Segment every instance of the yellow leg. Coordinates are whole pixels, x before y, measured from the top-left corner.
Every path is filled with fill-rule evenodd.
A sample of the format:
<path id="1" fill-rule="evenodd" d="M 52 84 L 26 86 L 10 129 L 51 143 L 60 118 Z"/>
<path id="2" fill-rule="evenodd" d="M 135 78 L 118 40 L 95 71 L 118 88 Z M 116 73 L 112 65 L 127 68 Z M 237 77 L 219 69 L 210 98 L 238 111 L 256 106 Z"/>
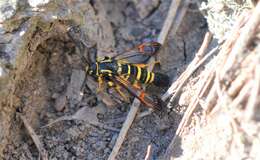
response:
<path id="1" fill-rule="evenodd" d="M 110 81 L 107 83 L 109 87 L 113 87 L 115 90 L 124 100 L 125 101 L 129 103 L 130 101 L 128 97 L 121 91 L 121 86 L 120 86 L 116 84 L 111 81 Z"/>
<path id="2" fill-rule="evenodd" d="M 98 84 L 97 93 L 101 92 L 103 89 L 103 85 L 102 87 L 103 83 L 103 80 L 101 76 L 99 77 L 98 78 Z"/>
<path id="3" fill-rule="evenodd" d="M 122 98 L 123 96 L 123 98 L 126 102 L 130 103 L 130 101 L 128 97 L 121 91 L 121 88 L 118 84 L 117 86 L 116 84 L 115 89 L 119 94 Z"/>

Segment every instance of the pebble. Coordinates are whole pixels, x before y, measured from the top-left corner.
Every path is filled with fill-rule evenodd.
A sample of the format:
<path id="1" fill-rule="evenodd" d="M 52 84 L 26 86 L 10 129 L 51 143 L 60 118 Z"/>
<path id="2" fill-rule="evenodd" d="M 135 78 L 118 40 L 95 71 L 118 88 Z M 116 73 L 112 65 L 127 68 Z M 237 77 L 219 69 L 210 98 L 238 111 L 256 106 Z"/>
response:
<path id="1" fill-rule="evenodd" d="M 150 15 L 154 9 L 158 7 L 160 2 L 159 0 L 134 0 L 136 7 L 136 9 L 141 19 L 142 17 L 142 19 Z"/>
<path id="2" fill-rule="evenodd" d="M 111 152 L 111 149 L 109 148 L 105 148 L 104 151 L 105 154 L 107 154 Z"/>
<path id="3" fill-rule="evenodd" d="M 77 103 L 80 102 L 83 96 L 81 90 L 83 84 L 85 79 L 86 74 L 85 71 L 81 70 L 77 70 L 76 69 L 72 70 L 72 73 L 70 78 L 70 82 L 67 88 L 67 90 L 66 95 L 71 105 L 72 106 Z"/>
<path id="4" fill-rule="evenodd" d="M 60 112 L 64 110 L 66 106 L 67 102 L 67 99 L 65 95 L 60 95 L 59 97 L 55 99 L 55 102 L 54 106 L 56 110 L 56 111 Z"/>
<path id="5" fill-rule="evenodd" d="M 178 102 L 180 106 L 188 106 L 190 103 L 192 95 L 191 96 L 189 91 L 186 91 L 184 92 L 180 95 L 179 102 Z"/>
<path id="6" fill-rule="evenodd" d="M 48 0 L 28 0 L 29 5 L 32 7 L 38 7 L 42 5 L 46 4 L 50 1 Z"/>
<path id="7" fill-rule="evenodd" d="M 18 0 L 11 0 L 13 1 L 7 0 L 1 0 L 0 7 L 0 23 L 3 22 L 8 19 L 12 17 L 16 12 L 16 11 Z"/>
<path id="8" fill-rule="evenodd" d="M 99 141 L 91 146 L 97 151 L 98 152 L 99 152 L 103 151 L 106 147 L 107 143 L 103 141 Z"/>

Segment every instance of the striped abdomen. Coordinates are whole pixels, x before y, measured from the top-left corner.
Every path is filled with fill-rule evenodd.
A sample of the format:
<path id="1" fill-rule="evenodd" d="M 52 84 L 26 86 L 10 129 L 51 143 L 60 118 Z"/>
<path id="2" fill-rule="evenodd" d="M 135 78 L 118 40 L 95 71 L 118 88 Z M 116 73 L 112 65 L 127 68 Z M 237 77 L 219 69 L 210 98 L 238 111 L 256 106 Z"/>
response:
<path id="1" fill-rule="evenodd" d="M 131 81 L 132 79 L 133 81 L 135 80 L 139 82 L 144 84 L 148 84 L 152 83 L 157 86 L 168 86 L 169 84 L 169 77 L 166 75 L 159 73 L 155 73 L 151 72 L 144 68 L 142 68 L 138 66 L 131 64 L 120 64 L 118 65 L 120 74 L 121 76 L 122 74 L 124 78 Z"/>

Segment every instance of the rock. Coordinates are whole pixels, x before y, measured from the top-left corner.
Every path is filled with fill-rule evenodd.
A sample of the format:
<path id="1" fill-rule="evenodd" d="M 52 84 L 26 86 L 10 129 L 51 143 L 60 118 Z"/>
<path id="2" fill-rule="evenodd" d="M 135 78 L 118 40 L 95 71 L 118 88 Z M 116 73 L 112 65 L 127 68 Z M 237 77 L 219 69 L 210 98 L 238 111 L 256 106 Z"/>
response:
<path id="1" fill-rule="evenodd" d="M 99 152 L 103 151 L 106 147 L 107 143 L 103 141 L 98 141 L 98 142 L 92 145 L 93 149 L 94 149 L 98 152 Z"/>
<path id="2" fill-rule="evenodd" d="M 158 0 L 134 0 L 134 1 L 136 8 L 137 11 L 139 15 L 142 19 L 150 15 L 159 5 L 160 1 Z"/>
<path id="3" fill-rule="evenodd" d="M 39 7 L 39 6 L 47 4 L 49 1 L 50 0 L 28 0 L 29 5 L 32 7 Z"/>
<path id="4" fill-rule="evenodd" d="M 73 127 L 68 129 L 64 132 L 66 132 L 67 140 L 74 140 L 80 136 L 80 132 L 78 128 L 77 127 Z"/>
<path id="5" fill-rule="evenodd" d="M 109 154 L 111 151 L 111 149 L 109 148 L 105 148 L 104 151 L 105 154 Z"/>
<path id="6" fill-rule="evenodd" d="M 146 32 L 147 30 L 148 29 L 141 26 L 136 26 L 136 25 L 134 26 L 126 27 L 121 29 L 120 32 L 123 38 L 128 41 L 132 41 L 136 39 L 137 38 L 144 37 L 145 30 Z M 129 25 L 131 25 L 130 23 Z"/>
<path id="7" fill-rule="evenodd" d="M 192 96 L 190 92 L 188 91 L 183 92 L 180 96 L 179 101 L 180 102 L 178 102 L 180 106 L 188 106 L 190 103 Z"/>
<path id="8" fill-rule="evenodd" d="M 80 70 L 73 70 L 71 76 L 69 86 L 68 84 L 66 95 L 69 101 L 70 105 L 70 106 L 74 106 L 76 104 L 80 102 L 83 96 L 82 92 L 81 91 L 82 86 L 84 82 L 86 74 L 84 71 Z"/>
<path id="9" fill-rule="evenodd" d="M 0 77 L 4 76 L 5 75 L 4 71 L 2 67 L 0 67 Z"/>
<path id="10" fill-rule="evenodd" d="M 0 23 L 1 23 L 10 18 L 16 13 L 17 5 L 18 0 L 1 0 L 0 3 Z"/>
<path id="11" fill-rule="evenodd" d="M 104 4 L 104 9 L 106 10 L 106 14 L 109 18 L 108 20 L 112 22 L 114 25 L 118 26 L 123 24 L 124 22 L 124 18 L 125 18 L 122 12 L 121 11 L 121 10 L 124 6 L 124 3 L 120 2 L 122 1 L 114 0 L 111 0 L 107 1 L 102 1 L 103 6 Z"/>
<path id="12" fill-rule="evenodd" d="M 94 1 L 94 5 L 93 8 L 89 7 L 88 12 L 86 12 L 86 21 L 85 19 L 86 25 L 85 23 L 84 29 L 89 37 L 91 39 L 96 41 L 97 43 L 97 48 L 103 50 L 108 50 L 112 48 L 114 48 L 115 43 L 115 39 L 113 31 L 111 24 L 107 19 L 106 13 L 103 4 L 103 2 L 99 0 L 95 0 L 97 1 Z M 96 19 L 93 19 L 93 16 L 94 18 L 96 14 Z M 95 11 L 99 10 L 98 11 L 98 12 Z M 93 15 L 91 15 L 91 14 L 95 14 Z"/>
<path id="13" fill-rule="evenodd" d="M 56 111 L 60 112 L 64 110 L 67 103 L 67 99 L 65 95 L 61 95 L 55 99 L 55 103 L 54 106 L 56 110 Z"/>

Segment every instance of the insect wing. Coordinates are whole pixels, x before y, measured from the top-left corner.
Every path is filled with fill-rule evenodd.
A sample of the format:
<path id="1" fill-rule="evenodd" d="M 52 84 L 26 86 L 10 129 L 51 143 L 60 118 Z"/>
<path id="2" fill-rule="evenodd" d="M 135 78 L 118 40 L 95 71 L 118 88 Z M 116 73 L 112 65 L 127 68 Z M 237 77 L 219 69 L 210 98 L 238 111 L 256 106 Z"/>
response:
<path id="1" fill-rule="evenodd" d="M 129 82 L 120 77 L 116 76 L 115 77 L 114 81 L 122 86 L 131 94 L 137 98 L 144 104 L 148 107 L 153 109 L 160 110 L 161 110 L 161 101 L 158 97 L 152 96 L 144 92 L 145 91 L 134 86 Z"/>
<path id="2" fill-rule="evenodd" d="M 146 42 L 148 43 L 144 43 L 140 45 L 137 47 L 139 52 L 145 55 L 153 56 L 154 55 L 160 50 L 161 46 L 162 45 L 158 42 Z"/>
<path id="3" fill-rule="evenodd" d="M 120 62 L 125 63 L 137 64 L 142 63 L 146 63 L 149 59 L 152 56 L 142 54 L 139 52 L 132 50 L 130 51 L 128 51 L 117 55 L 113 57 L 112 58 Z"/>

